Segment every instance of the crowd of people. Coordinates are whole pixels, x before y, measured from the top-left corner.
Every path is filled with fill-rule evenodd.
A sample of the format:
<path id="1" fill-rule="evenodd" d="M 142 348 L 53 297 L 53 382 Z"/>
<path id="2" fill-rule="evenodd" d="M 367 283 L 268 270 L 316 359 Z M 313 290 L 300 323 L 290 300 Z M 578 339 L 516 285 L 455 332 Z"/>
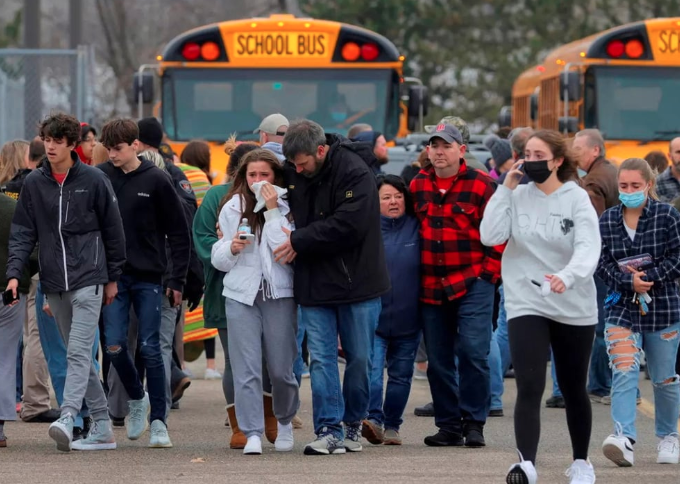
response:
<path id="1" fill-rule="evenodd" d="M 401 428 L 415 370 L 426 373 L 433 401 L 415 413 L 434 416 L 436 432 L 424 438 L 426 446 L 484 447 L 486 418 L 503 416 L 503 379 L 512 367 L 518 390 L 514 418 L 519 461 L 508 471 L 507 484 L 536 484 L 541 401 L 551 358 L 554 386 L 548 406 L 565 407 L 574 463 L 566 470 L 572 484 L 594 484 L 595 472 L 589 458 L 592 401 L 611 406 L 613 432 L 602 443 L 603 454 L 619 467 L 633 466 L 636 441 L 635 412 L 643 353 L 654 390 L 659 464 L 678 464 L 680 451 L 677 430 L 680 396 L 677 362 L 680 310 L 680 137 L 669 143 L 670 166 L 663 152 L 626 160 L 618 167 L 607 161 L 602 134 L 589 128 L 568 139 L 556 131 L 518 128 L 485 139 L 493 158 L 484 165 L 467 152 L 470 132 L 464 120 L 449 115 L 430 128 L 430 139 L 417 161 L 398 176 L 381 173 L 388 156 L 384 136 L 367 125 L 352 126 L 347 137 L 327 132 L 312 120 L 290 121 L 279 113 L 267 116 L 258 127 L 259 143 L 227 142 L 227 183 L 211 186 L 210 149 L 201 141 L 190 142 L 178 158 L 163 141 L 163 128 L 154 118 L 111 120 L 98 131 L 65 114 L 53 114 L 41 122 L 36 140 L 7 142 L 0 154 L 0 264 L 6 268 L 4 301 L 0 309 L 0 446 L 5 446 L 4 421 L 16 420 L 16 352 L 22 333 L 35 336 L 24 351 L 43 351 L 60 409 L 23 405 L 21 419 L 52 422 L 48 432 L 60 451 L 116 449 L 113 426 L 125 426 L 128 440 L 141 439 L 149 428 L 149 447 L 172 448 L 167 424 L 169 413 L 191 381 L 182 369 L 181 332 L 183 310 L 202 304 L 206 328 L 216 328 L 226 357 L 222 380 L 232 447 L 254 456 L 263 452 L 263 437 L 281 452 L 294 450 L 301 379 L 309 363 L 315 439 L 303 447 L 308 456 L 362 451 L 362 437 L 372 444 L 402 445 Z M 24 399 L 30 392 L 30 379 L 46 379 L 46 372 L 24 357 Z M 346 362 L 342 383 L 338 355 Z"/>

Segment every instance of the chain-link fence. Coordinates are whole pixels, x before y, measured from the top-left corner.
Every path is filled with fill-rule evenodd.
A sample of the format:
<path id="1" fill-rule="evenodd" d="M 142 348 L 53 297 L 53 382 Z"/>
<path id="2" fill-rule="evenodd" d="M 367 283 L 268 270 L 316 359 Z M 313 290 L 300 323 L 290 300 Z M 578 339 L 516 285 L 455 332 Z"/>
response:
<path id="1" fill-rule="evenodd" d="M 45 49 L 0 49 L 0 144 L 15 139 L 32 139 L 37 133 L 36 125 L 52 111 L 63 111 L 74 115 L 80 120 L 86 120 L 92 117 L 94 53 L 92 48 L 82 46 L 73 50 Z"/>

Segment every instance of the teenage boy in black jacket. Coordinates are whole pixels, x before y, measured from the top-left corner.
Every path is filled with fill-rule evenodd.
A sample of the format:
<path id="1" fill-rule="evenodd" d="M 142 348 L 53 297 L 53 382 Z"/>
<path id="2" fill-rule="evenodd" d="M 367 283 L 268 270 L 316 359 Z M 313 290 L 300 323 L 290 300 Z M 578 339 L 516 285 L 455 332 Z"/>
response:
<path id="1" fill-rule="evenodd" d="M 165 375 L 160 348 L 161 309 L 163 294 L 163 277 L 167 264 L 165 246 L 166 236 L 173 256 L 173 272 L 167 283 L 167 295 L 173 307 L 181 304 L 183 287 L 185 283 L 191 247 L 188 225 L 182 214 L 181 203 L 168 176 L 146 159 L 137 157 L 139 131 L 136 123 L 128 118 L 109 122 L 102 129 L 101 142 L 109 151 L 110 161 L 97 166 L 109 176 L 119 201 L 126 237 L 126 247 L 129 257 L 118 285 L 118 294 L 112 305 L 104 310 L 106 350 L 130 398 L 130 411 L 127 423 L 127 435 L 130 440 L 137 440 L 148 427 L 147 417 L 150 411 L 151 432 L 150 447 L 172 447 L 166 425 Z M 149 393 L 145 394 L 143 385 L 127 348 L 130 308 L 131 304 L 138 319 L 137 335 L 141 356 L 145 366 Z"/>
<path id="2" fill-rule="evenodd" d="M 94 422 L 88 439 L 91 450 L 115 449 L 116 445 L 110 423 L 105 395 L 91 357 L 91 349 L 95 338 L 102 302 L 108 305 L 114 300 L 125 261 L 125 244 L 123 227 L 116 197 L 108 179 L 102 172 L 81 162 L 73 151 L 80 137 L 80 124 L 74 117 L 56 113 L 44 120 L 40 127 L 40 136 L 45 145 L 46 160 L 26 178 L 12 223 L 7 270 L 8 288 L 16 294 L 18 281 L 33 249 L 39 242 L 40 280 L 61 334 L 67 345 L 67 370 L 60 419 L 50 425 L 49 434 L 57 443 L 57 449 L 64 451 L 78 448 L 80 441 L 72 442 L 74 418 L 80 411 L 84 397 Z"/>
<path id="3" fill-rule="evenodd" d="M 300 323 L 307 331 L 313 387 L 314 424 L 317 439 L 305 447 L 305 454 L 328 454 L 361 451 L 361 422 L 368 415 L 370 366 L 373 339 L 381 309 L 381 295 L 389 290 L 390 285 L 385 262 L 381 230 L 379 200 L 375 178 L 358 152 L 363 146 L 338 136 L 325 134 L 322 127 L 308 119 L 290 125 L 283 141 L 283 153 L 289 161 L 286 166 L 288 196 L 296 227 L 289 240 L 275 251 L 278 262 L 290 262 L 295 259 L 294 291 L 296 300 L 300 305 Z M 343 392 L 341 392 L 337 359 L 337 341 L 338 333 L 347 358 Z"/>

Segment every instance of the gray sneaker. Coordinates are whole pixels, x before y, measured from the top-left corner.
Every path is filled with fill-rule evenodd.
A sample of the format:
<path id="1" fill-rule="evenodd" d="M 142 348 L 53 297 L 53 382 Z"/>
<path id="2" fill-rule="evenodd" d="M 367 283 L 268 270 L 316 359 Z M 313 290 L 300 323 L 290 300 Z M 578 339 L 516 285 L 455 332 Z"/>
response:
<path id="1" fill-rule="evenodd" d="M 383 445 L 402 445 L 402 440 L 399 434 L 399 432 L 393 429 L 387 429 L 384 434 L 384 438 Z"/>
<path id="2" fill-rule="evenodd" d="M 324 427 L 315 440 L 304 447 L 304 455 L 321 455 L 340 454 L 344 454 L 346 451 L 343 440 L 339 439 L 330 432 Z"/>
<path id="3" fill-rule="evenodd" d="M 360 452 L 364 449 L 361 444 L 362 424 L 358 423 L 359 424 L 345 424 L 345 438 L 344 443 L 345 449 L 349 452 Z"/>
<path id="4" fill-rule="evenodd" d="M 72 442 L 72 450 L 88 451 L 103 450 L 113 450 L 117 448 L 110 420 L 104 420 L 94 421 L 86 438 L 85 438 Z"/>
<path id="5" fill-rule="evenodd" d="M 149 446 L 151 448 L 172 448 L 173 446 L 168 433 L 165 423 L 160 420 L 154 420 L 151 424 L 151 428 L 150 432 L 151 434 Z"/>
<path id="6" fill-rule="evenodd" d="M 139 439 L 143 433 L 148 429 L 148 418 L 150 411 L 150 405 L 148 393 L 145 392 L 144 398 L 140 400 L 129 400 L 129 415 L 126 423 L 128 439 L 133 440 Z"/>
<path id="7" fill-rule="evenodd" d="M 57 449 L 64 452 L 69 452 L 71 449 L 71 445 L 73 437 L 73 432 L 74 420 L 71 413 L 67 413 L 51 424 L 48 431 L 49 436 L 57 443 Z"/>

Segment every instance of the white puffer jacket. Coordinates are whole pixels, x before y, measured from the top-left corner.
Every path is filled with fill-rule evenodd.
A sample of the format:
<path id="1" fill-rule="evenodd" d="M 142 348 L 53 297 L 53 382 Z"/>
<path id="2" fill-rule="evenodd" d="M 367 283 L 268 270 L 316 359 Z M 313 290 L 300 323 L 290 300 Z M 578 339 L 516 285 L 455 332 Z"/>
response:
<path id="1" fill-rule="evenodd" d="M 225 272 L 223 296 L 247 305 L 252 306 L 259 291 L 262 287 L 263 278 L 268 283 L 264 285 L 266 292 L 266 296 L 274 299 L 293 297 L 293 267 L 289 264 L 279 264 L 274 261 L 273 250 L 282 245 L 288 237 L 281 228 L 295 229 L 286 217 L 290 211 L 287 202 L 279 198 L 278 208 L 265 211 L 265 221 L 260 242 L 257 238 L 250 244 L 254 246 L 252 252 L 243 252 L 234 256 L 231 251 L 232 239 L 237 232 L 241 219 L 241 197 L 234 196 L 224 205 L 219 215 L 219 225 L 224 237 L 213 245 L 211 253 L 212 265 L 218 270 Z"/>

